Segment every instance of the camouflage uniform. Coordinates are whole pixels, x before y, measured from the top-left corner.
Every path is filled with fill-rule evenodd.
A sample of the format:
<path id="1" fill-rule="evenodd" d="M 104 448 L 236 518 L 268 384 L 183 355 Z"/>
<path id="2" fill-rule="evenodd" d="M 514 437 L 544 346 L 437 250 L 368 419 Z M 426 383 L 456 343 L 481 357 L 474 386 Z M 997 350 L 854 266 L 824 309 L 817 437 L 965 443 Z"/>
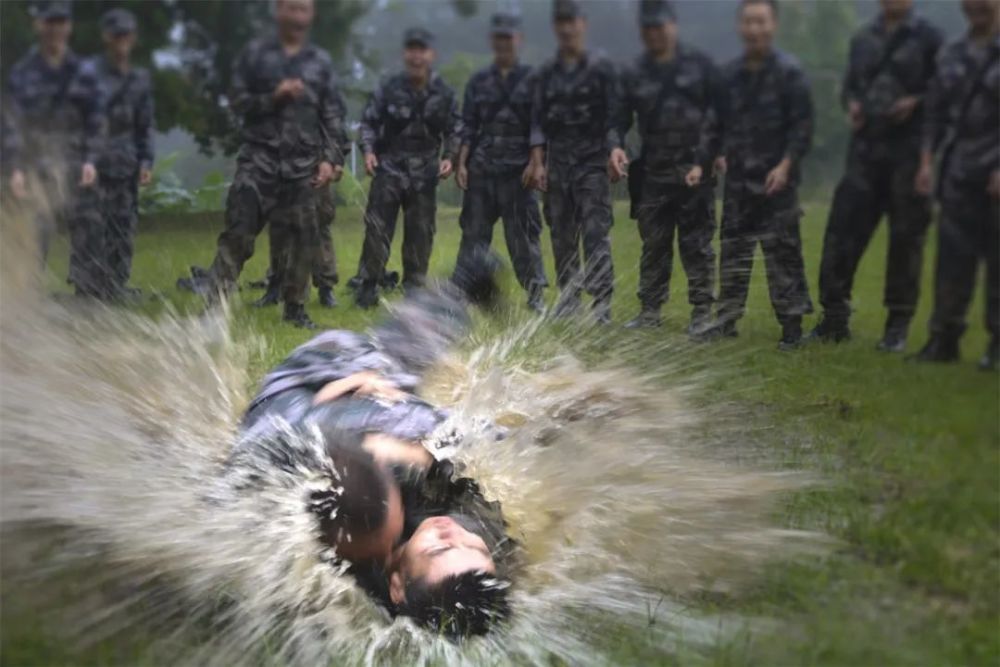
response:
<path id="1" fill-rule="evenodd" d="M 518 281 L 532 300 L 537 300 L 547 283 L 540 248 L 541 219 L 534 190 L 522 186 L 522 174 L 529 160 L 529 141 L 532 86 L 531 67 L 517 64 L 504 78 L 495 64 L 473 74 L 466 87 L 463 108 L 463 144 L 469 147 L 468 188 L 464 194 L 460 222 L 462 236 L 457 265 L 461 265 L 491 243 L 494 223 L 502 216 L 506 243 Z"/>
<path id="2" fill-rule="evenodd" d="M 776 49 L 766 59 L 759 70 L 750 70 L 743 56 L 727 65 L 723 74 L 725 85 L 730 94 L 724 122 L 724 152 L 729 166 L 725 181 L 721 242 L 720 286 L 718 320 L 730 326 L 744 314 L 756 244 L 760 243 L 764 255 L 771 301 L 779 322 L 786 328 L 800 327 L 802 315 L 812 312 L 803 262 L 799 223 L 801 214 L 797 196 L 800 163 L 810 146 L 813 124 L 813 111 L 808 81 L 796 59 Z M 763 194 L 766 176 L 786 155 L 793 161 L 786 188 L 770 197 Z"/>
<path id="3" fill-rule="evenodd" d="M 548 172 L 548 189 L 544 196 L 543 213 L 550 228 L 558 284 L 562 292 L 561 311 L 570 312 L 577 307 L 583 287 L 594 297 L 594 309 L 603 318 L 607 315 L 613 290 L 614 277 L 609 235 L 613 220 L 609 180 L 606 169 L 609 152 L 616 142 L 615 125 L 619 119 L 620 85 L 613 65 L 606 58 L 586 54 L 574 67 L 568 67 L 557 58 L 544 65 L 537 74 L 532 110 L 531 147 L 545 146 Z M 581 277 L 579 251 L 581 236 L 586 265 Z"/>
<path id="4" fill-rule="evenodd" d="M 11 68 L 4 97 L 4 145 L 5 161 L 13 169 L 21 169 L 29 181 L 38 210 L 35 217 L 42 261 L 46 260 L 52 236 L 61 222 L 68 226 L 71 238 L 69 280 L 81 295 L 103 297 L 103 272 L 102 265 L 105 225 L 99 210 L 99 193 L 96 187 L 79 188 L 80 170 L 84 163 L 97 164 L 106 130 L 106 119 L 103 111 L 102 90 L 93 64 L 67 51 L 62 62 L 55 68 L 50 67 L 36 46 Z"/>
<path id="5" fill-rule="evenodd" d="M 406 73 L 395 74 L 383 81 L 372 94 L 364 110 L 360 130 L 361 146 L 365 154 L 375 153 L 379 163 L 371 185 L 365 216 L 366 231 L 359 274 L 365 284 L 372 285 L 381 284 L 389 256 L 399 208 L 403 208 L 403 283 L 407 286 L 419 286 L 425 282 L 436 228 L 436 193 L 440 159 L 455 159 L 458 150 L 460 119 L 455 92 L 433 71 L 424 89 L 415 91 Z"/>
<path id="6" fill-rule="evenodd" d="M 1000 114 L 996 103 L 1000 92 L 1000 38 L 994 37 L 987 45 L 977 45 L 965 37 L 942 50 L 926 114 L 924 144 L 927 150 L 943 145 L 938 194 L 941 204 L 941 218 L 939 226 L 934 309 L 930 324 L 931 335 L 947 337 L 955 342 L 963 334 L 980 260 L 986 263 L 986 326 L 993 338 L 994 351 L 1000 332 L 1000 204 L 986 192 L 989 177 L 1000 168 Z"/>
<path id="7" fill-rule="evenodd" d="M 825 236 L 819 282 L 820 299 L 830 326 L 845 327 L 850 315 L 851 290 L 856 269 L 882 214 L 888 213 L 889 243 L 884 302 L 890 314 L 890 325 L 903 337 L 917 304 L 924 243 L 931 216 L 930 199 L 915 192 L 914 181 L 919 163 L 922 105 L 903 123 L 893 123 L 888 116 L 893 103 L 905 96 L 923 96 L 934 71 L 935 57 L 943 40 L 939 30 L 913 12 L 890 34 L 881 16 L 852 39 L 848 69 L 843 88 L 844 104 L 858 102 L 864 113 L 864 125 L 851 136 L 845 174 L 835 192 Z"/>
<path id="8" fill-rule="evenodd" d="M 106 57 L 96 59 L 95 67 L 104 93 L 109 129 L 108 140 L 97 166 L 100 177 L 101 214 L 105 220 L 104 263 L 107 274 L 105 280 L 108 294 L 114 296 L 124 291 L 129 280 L 138 218 L 138 182 L 140 170 L 151 169 L 153 161 L 153 97 L 149 73 L 143 68 L 131 68 L 123 74 Z"/>
<path id="9" fill-rule="evenodd" d="M 256 238 L 267 223 L 284 228 L 287 250 L 284 254 L 282 297 L 286 304 L 300 306 L 305 303 L 317 240 L 315 189 L 309 184 L 321 162 L 343 165 L 343 156 L 336 139 L 343 130 L 342 106 L 339 102 L 332 62 L 326 51 L 307 43 L 295 55 L 287 56 L 275 35 L 252 41 L 239 56 L 234 68 L 230 100 L 233 108 L 242 118 L 241 145 L 237 160 L 237 170 L 226 201 L 226 228 L 219 236 L 218 249 L 211 271 L 214 283 L 225 292 L 233 289 L 244 264 L 252 255 Z M 305 82 L 306 90 L 300 97 L 276 102 L 272 94 L 281 80 L 297 77 Z"/>
<path id="10" fill-rule="evenodd" d="M 670 63 L 657 63 L 646 53 L 623 76 L 623 114 L 617 144 L 624 149 L 626 135 L 635 115 L 642 144 L 641 159 L 632 165 L 632 177 L 642 179 L 636 214 L 643 245 L 638 296 L 644 312 L 657 312 L 668 298 L 673 256 L 674 233 L 676 228 L 681 259 L 688 277 L 688 300 L 696 308 L 709 308 L 714 299 L 715 254 L 712 245 L 715 230 L 714 207 L 714 180 L 710 176 L 714 159 L 720 152 L 719 123 L 724 94 L 717 69 L 704 54 L 680 44 Z M 702 184 L 694 189 L 686 185 L 685 176 L 695 164 L 703 168 Z"/>

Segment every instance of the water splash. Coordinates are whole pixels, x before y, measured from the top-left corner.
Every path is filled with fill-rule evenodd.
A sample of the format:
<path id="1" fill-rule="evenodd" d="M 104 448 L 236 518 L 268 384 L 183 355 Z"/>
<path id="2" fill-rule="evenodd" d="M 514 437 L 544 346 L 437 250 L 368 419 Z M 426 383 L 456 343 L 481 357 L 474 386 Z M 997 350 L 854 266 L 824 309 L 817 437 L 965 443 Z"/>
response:
<path id="1" fill-rule="evenodd" d="M 470 428 L 487 418 L 511 429 L 506 442 L 474 437 L 455 457 L 466 473 L 480 480 L 487 497 L 501 500 L 513 533 L 526 548 L 526 562 L 513 591 L 513 621 L 501 632 L 458 645 L 429 635 L 402 618 L 391 624 L 351 579 L 321 560 L 313 520 L 302 508 L 307 481 L 275 472 L 256 493 L 234 493 L 219 474 L 251 383 L 246 360 L 264 352 L 258 339 L 232 337 L 224 313 L 195 318 L 170 311 L 154 320 L 118 310 L 79 307 L 40 300 L 22 262 L 5 251 L 0 332 L 0 481 L 4 535 L 4 580 L 27 581 L 40 604 L 62 611 L 67 637 L 88 640 L 144 629 L 177 663 L 234 664 L 266 659 L 293 664 L 476 664 L 500 662 L 599 664 L 611 661 L 601 632 L 640 632 L 662 652 L 713 641 L 730 626 L 729 620 L 688 611 L 681 601 L 694 592 L 738 590 L 766 560 L 818 544 L 815 536 L 778 529 L 770 519 L 781 494 L 806 483 L 802 476 L 736 467 L 719 454 L 719 442 L 733 435 L 720 411 L 692 408 L 696 382 L 682 383 L 669 365 L 640 372 L 617 357 L 590 369 L 569 352 L 580 334 L 557 335 L 539 319 L 480 335 L 433 372 L 425 385 L 426 396 L 452 408 L 454 421 Z"/>

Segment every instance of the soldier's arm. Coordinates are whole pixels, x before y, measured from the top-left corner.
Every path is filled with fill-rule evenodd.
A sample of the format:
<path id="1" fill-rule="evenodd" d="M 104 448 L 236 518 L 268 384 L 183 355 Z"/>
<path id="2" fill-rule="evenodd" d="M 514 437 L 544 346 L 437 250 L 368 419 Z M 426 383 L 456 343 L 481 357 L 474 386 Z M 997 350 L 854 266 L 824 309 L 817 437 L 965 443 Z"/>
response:
<path id="1" fill-rule="evenodd" d="M 381 83 L 370 95 L 362 114 L 359 131 L 361 148 L 364 154 L 374 154 L 382 123 L 383 92 Z"/>
<path id="2" fill-rule="evenodd" d="M 20 105 L 21 93 L 21 80 L 19 74 L 16 70 L 9 75 L 5 89 L 2 112 L 2 145 L 4 156 L 4 160 L 12 170 L 21 170 L 21 151 L 22 147 L 21 126 L 23 111 Z"/>
<path id="3" fill-rule="evenodd" d="M 802 69 L 796 67 L 788 71 L 785 83 L 788 87 L 789 113 L 788 126 L 785 144 L 786 148 L 785 158 L 789 160 L 791 165 L 797 165 L 807 153 L 811 145 L 814 122 L 814 111 L 809 81 Z"/>
<path id="4" fill-rule="evenodd" d="M 471 79 L 466 86 L 463 98 L 462 111 L 461 147 L 463 151 L 468 151 L 479 135 L 480 130 L 479 115 L 479 111 L 474 90 L 474 86 L 475 79 Z"/>
<path id="5" fill-rule="evenodd" d="M 145 90 L 136 114 L 135 133 L 135 142 L 140 166 L 140 170 L 151 170 L 154 160 L 154 99 L 150 80 L 147 74 Z"/>
<path id="6" fill-rule="evenodd" d="M 343 146 L 346 138 L 345 121 L 346 106 L 340 94 L 335 75 L 330 65 L 319 99 L 320 103 L 318 110 L 321 125 L 323 129 L 323 140 L 324 146 L 322 160 L 336 166 L 343 166 L 344 162 Z"/>
<path id="7" fill-rule="evenodd" d="M 442 155 L 440 159 L 454 161 L 457 156 L 462 141 L 463 127 L 463 123 L 457 100 L 454 92 L 450 92 L 450 104 L 447 120 L 443 134 Z"/>
<path id="8" fill-rule="evenodd" d="M 267 91 L 263 93 L 254 92 L 250 85 L 254 72 L 250 62 L 250 49 L 246 48 L 238 57 L 233 67 L 230 87 L 229 100 L 234 111 L 241 116 L 258 116 L 272 113 L 275 109 L 275 100 L 273 91 Z"/>
<path id="9" fill-rule="evenodd" d="M 613 129 L 615 146 L 624 149 L 627 135 L 634 121 L 634 116 L 637 112 L 637 106 L 632 92 L 634 88 L 634 73 L 626 70 L 621 77 L 621 95 L 617 118 Z"/>
<path id="10" fill-rule="evenodd" d="M 706 58 L 703 71 L 705 78 L 705 91 L 708 104 L 703 119 L 698 150 L 695 157 L 696 163 L 707 169 L 722 151 L 723 120 L 725 112 L 726 98 L 726 92 L 720 71 L 713 63 Z"/>
<path id="11" fill-rule="evenodd" d="M 860 70 L 860 58 L 861 50 L 858 43 L 860 38 L 856 35 L 851 41 L 848 59 L 848 64 L 842 85 L 841 94 L 841 104 L 844 109 L 848 110 L 852 102 L 860 103 L 863 94 Z"/>
<path id="12" fill-rule="evenodd" d="M 604 99 L 606 124 L 605 131 L 607 148 L 609 152 L 620 145 L 619 140 L 619 125 L 622 114 L 623 99 L 622 80 L 614 64 L 609 61 L 604 66 L 605 85 L 604 90 Z M 624 134 L 620 139 L 624 141 Z"/>
<path id="13" fill-rule="evenodd" d="M 106 141 L 108 126 L 106 113 L 107 95 L 100 85 L 95 68 L 89 63 L 85 63 L 81 68 L 77 75 L 70 85 L 70 98 L 79 106 L 83 120 L 84 141 L 83 146 L 84 150 L 83 163 L 95 166 Z"/>
<path id="14" fill-rule="evenodd" d="M 544 162 L 545 146 L 547 142 L 543 128 L 544 104 L 543 89 L 545 78 L 540 72 L 533 82 L 532 101 L 530 115 L 530 122 L 529 141 L 531 148 L 531 159 L 539 164 Z"/>

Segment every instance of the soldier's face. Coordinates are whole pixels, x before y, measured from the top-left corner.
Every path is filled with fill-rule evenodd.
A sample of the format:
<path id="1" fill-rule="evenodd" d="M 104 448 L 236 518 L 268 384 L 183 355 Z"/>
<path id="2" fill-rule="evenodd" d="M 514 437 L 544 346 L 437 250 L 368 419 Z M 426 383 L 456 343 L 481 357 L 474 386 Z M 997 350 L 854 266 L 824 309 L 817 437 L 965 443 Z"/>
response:
<path id="1" fill-rule="evenodd" d="M 121 35 L 105 32 L 103 35 L 103 40 L 109 53 L 120 58 L 127 58 L 131 53 L 136 42 L 136 35 L 133 33 L 128 33 Z"/>
<path id="2" fill-rule="evenodd" d="M 424 76 L 432 65 L 434 60 L 434 50 L 418 43 L 404 47 L 403 57 L 406 70 L 412 76 Z"/>
<path id="3" fill-rule="evenodd" d="M 913 4 L 913 0 L 880 0 L 883 12 L 888 16 L 893 17 L 900 17 L 906 14 L 911 8 Z"/>
<path id="4" fill-rule="evenodd" d="M 517 59 L 520 42 L 520 34 L 508 35 L 495 35 L 491 35 L 491 45 L 496 61 L 507 63 Z"/>
<path id="5" fill-rule="evenodd" d="M 654 54 L 661 54 L 666 52 L 675 41 L 677 32 L 676 23 L 672 22 L 666 22 L 653 26 L 644 26 L 641 31 L 642 40 L 647 50 Z"/>
<path id="6" fill-rule="evenodd" d="M 582 49 L 586 32 L 586 20 L 580 16 L 572 19 L 565 19 L 559 20 L 554 23 L 554 29 L 558 45 L 560 49 L 578 51 Z"/>
<path id="7" fill-rule="evenodd" d="M 751 3 L 743 6 L 740 14 L 739 25 L 739 31 L 747 51 L 751 53 L 763 53 L 770 49 L 773 42 L 777 24 L 772 8 L 766 3 Z"/>
<path id="8" fill-rule="evenodd" d="M 978 31 L 987 31 L 996 27 L 1000 10 L 1000 3 L 996 0 L 962 0 L 962 8 L 971 29 Z"/>
<path id="9" fill-rule="evenodd" d="M 281 30 L 293 34 L 300 34 L 306 32 L 311 25 L 314 17 L 314 5 L 312 0 L 278 0 L 275 9 L 275 18 Z"/>
<path id="10" fill-rule="evenodd" d="M 64 46 L 68 41 L 72 31 L 72 22 L 65 18 L 53 18 L 55 19 L 35 20 L 35 26 L 36 32 L 40 40 L 43 44 L 55 46 Z"/>

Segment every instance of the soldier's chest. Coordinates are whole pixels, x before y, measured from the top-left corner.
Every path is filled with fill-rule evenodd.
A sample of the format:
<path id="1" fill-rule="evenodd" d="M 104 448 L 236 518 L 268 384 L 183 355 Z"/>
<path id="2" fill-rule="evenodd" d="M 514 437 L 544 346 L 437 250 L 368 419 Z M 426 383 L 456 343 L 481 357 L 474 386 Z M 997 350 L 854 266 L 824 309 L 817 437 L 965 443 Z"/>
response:
<path id="1" fill-rule="evenodd" d="M 865 75 L 873 76 L 883 71 L 899 76 L 907 75 L 920 77 L 926 74 L 925 69 L 928 61 L 924 42 L 915 31 L 897 35 L 888 35 L 872 31 L 858 44 L 857 63 Z"/>
<path id="2" fill-rule="evenodd" d="M 286 56 L 281 50 L 274 49 L 266 51 L 260 55 L 257 61 L 255 70 L 257 79 L 263 89 L 273 89 L 281 80 L 295 78 L 301 79 L 308 85 L 315 88 L 322 85 L 326 77 L 326 69 L 324 65 L 319 59 L 312 57 L 307 53 L 300 53 L 293 56 Z"/>
<path id="3" fill-rule="evenodd" d="M 49 105 L 58 98 L 65 95 L 68 89 L 71 73 L 65 70 L 53 70 L 38 67 L 27 69 L 23 74 L 19 103 L 28 110 L 42 109 Z"/>
<path id="4" fill-rule="evenodd" d="M 600 78 L 594 70 L 585 68 L 566 72 L 558 69 L 553 72 L 544 92 L 545 99 L 552 102 L 564 101 L 580 103 L 588 103 L 601 98 L 604 93 L 604 85 Z"/>
<path id="5" fill-rule="evenodd" d="M 427 118 L 440 118 L 447 115 L 451 102 L 445 96 L 434 90 L 418 92 L 400 86 L 390 89 L 386 95 L 386 112 L 390 118 L 402 121 L 410 121 Z"/>
<path id="6" fill-rule="evenodd" d="M 701 106 L 705 103 L 702 84 L 703 78 L 700 71 L 693 63 L 683 62 L 673 67 L 647 68 L 634 81 L 630 92 L 636 100 L 641 111 L 650 112 L 657 110 L 669 110 L 690 105 Z"/>

